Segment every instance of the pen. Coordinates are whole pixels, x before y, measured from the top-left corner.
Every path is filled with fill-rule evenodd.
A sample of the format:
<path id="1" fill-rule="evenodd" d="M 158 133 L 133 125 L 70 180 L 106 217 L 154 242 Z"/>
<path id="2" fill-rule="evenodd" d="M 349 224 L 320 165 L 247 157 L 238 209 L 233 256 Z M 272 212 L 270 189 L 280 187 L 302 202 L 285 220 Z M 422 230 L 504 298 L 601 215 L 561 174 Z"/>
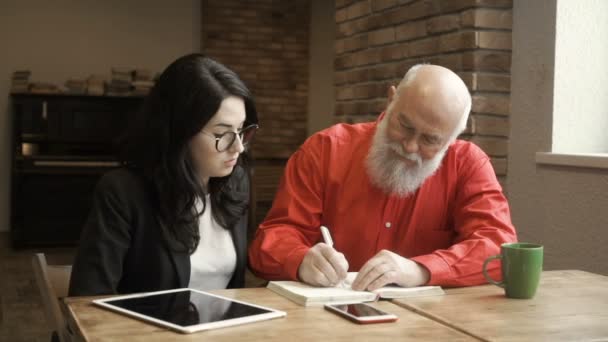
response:
<path id="1" fill-rule="evenodd" d="M 324 241 L 329 247 L 333 248 L 333 240 L 330 233 L 328 228 L 325 226 L 321 225 L 320 228 L 322 236 Z M 344 280 L 339 282 L 336 286 L 337 287 L 345 288 L 347 286 Z"/>
<path id="2" fill-rule="evenodd" d="M 324 242 L 328 245 L 333 248 L 333 241 L 332 239 L 328 228 L 322 225 L 321 224 L 320 228 Z"/>

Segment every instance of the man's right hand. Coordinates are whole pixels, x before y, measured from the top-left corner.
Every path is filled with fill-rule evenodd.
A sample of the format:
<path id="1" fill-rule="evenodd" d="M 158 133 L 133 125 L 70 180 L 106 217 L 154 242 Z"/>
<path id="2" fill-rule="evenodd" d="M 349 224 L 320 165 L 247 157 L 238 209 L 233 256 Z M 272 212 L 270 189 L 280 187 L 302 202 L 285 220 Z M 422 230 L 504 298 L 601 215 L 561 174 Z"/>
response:
<path id="1" fill-rule="evenodd" d="M 309 249 L 298 269 L 298 276 L 301 281 L 314 286 L 320 286 L 327 287 L 336 285 L 345 279 L 347 275 L 348 263 L 343 254 L 336 251 L 335 249 L 324 243 L 318 243 Z"/>

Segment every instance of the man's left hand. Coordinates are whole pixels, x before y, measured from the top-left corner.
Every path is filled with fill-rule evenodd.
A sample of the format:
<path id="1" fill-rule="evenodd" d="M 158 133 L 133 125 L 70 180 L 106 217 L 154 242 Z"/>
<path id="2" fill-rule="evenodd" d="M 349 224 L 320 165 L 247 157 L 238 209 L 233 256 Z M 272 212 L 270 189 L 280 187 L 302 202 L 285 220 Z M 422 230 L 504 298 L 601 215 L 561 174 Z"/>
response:
<path id="1" fill-rule="evenodd" d="M 423 285 L 429 281 L 430 277 L 429 271 L 423 266 L 414 261 L 387 250 L 382 250 L 364 264 L 351 286 L 355 290 L 359 291 L 364 290 L 372 291 L 388 284 L 396 284 L 403 287 L 413 287 Z"/>

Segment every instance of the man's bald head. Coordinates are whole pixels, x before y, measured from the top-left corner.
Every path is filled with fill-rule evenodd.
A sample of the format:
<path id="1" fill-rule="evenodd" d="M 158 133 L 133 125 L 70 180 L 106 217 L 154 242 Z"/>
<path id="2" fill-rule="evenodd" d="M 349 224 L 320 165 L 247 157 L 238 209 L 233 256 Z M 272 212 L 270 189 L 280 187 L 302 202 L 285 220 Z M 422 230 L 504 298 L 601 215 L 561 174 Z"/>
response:
<path id="1" fill-rule="evenodd" d="M 452 135 L 450 140 L 454 140 L 465 128 L 471 107 L 471 97 L 466 86 L 460 77 L 450 70 L 442 66 L 419 64 L 409 69 L 397 88 L 392 103 L 397 103 L 407 102 L 422 111 L 430 122 L 442 122 L 452 127 Z"/>
<path id="2" fill-rule="evenodd" d="M 471 105 L 471 98 L 463 81 L 453 72 L 443 67 L 431 65 L 416 65 L 409 70 L 396 89 L 393 85 L 389 91 L 389 103 L 385 116 L 378 124 L 366 162 L 368 173 L 372 182 L 386 192 L 406 196 L 415 191 L 439 168 L 445 155 L 451 144 L 465 128 Z"/>

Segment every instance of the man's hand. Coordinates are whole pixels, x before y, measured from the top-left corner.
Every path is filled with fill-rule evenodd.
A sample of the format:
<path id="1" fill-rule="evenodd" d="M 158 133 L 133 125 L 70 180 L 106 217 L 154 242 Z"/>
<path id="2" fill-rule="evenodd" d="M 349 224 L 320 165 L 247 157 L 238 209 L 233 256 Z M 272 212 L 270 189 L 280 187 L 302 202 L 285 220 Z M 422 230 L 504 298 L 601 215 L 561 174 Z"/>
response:
<path id="1" fill-rule="evenodd" d="M 423 266 L 409 259 L 387 250 L 382 250 L 364 264 L 353 283 L 352 288 L 359 291 L 364 290 L 372 291 L 388 284 L 396 284 L 403 287 L 410 287 L 419 286 L 427 283 L 430 278 L 429 271 Z"/>
<path id="2" fill-rule="evenodd" d="M 298 269 L 298 276 L 301 281 L 316 286 L 334 286 L 347 277 L 348 263 L 343 254 L 336 251 L 336 250 L 324 243 L 318 243 L 308 251 Z"/>

